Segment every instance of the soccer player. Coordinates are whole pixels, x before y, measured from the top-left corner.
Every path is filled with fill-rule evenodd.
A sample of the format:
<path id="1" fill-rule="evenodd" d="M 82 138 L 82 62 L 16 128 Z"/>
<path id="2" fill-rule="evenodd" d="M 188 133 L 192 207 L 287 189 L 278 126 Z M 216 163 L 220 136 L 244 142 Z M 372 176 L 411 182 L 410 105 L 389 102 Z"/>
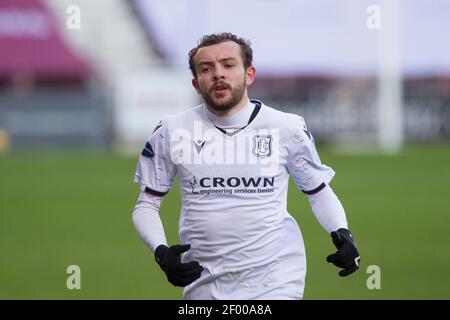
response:
<path id="1" fill-rule="evenodd" d="M 330 235 L 337 251 L 327 256 L 327 260 L 343 270 L 338 273 L 345 277 L 359 268 L 359 254 L 348 227 L 344 209 L 329 184 L 335 173 L 330 167 L 322 164 L 316 151 L 314 140 L 301 116 L 274 110 L 260 101 L 248 99 L 247 89 L 255 80 L 255 68 L 252 64 L 253 53 L 249 42 L 230 33 L 205 35 L 189 53 L 189 65 L 193 76 L 192 85 L 203 100 L 202 104 L 177 115 L 169 117 L 159 123 L 146 143 L 138 162 L 134 180 L 142 187 L 133 214 L 133 222 L 140 236 L 155 255 L 155 259 L 173 285 L 183 287 L 184 299 L 302 299 L 306 272 L 306 255 L 301 232 L 295 220 L 287 211 L 287 194 L 289 175 L 307 197 L 314 213 L 320 223 Z M 159 213 L 161 202 L 172 186 L 178 174 L 182 198 L 179 228 L 180 244 L 168 245 Z"/>

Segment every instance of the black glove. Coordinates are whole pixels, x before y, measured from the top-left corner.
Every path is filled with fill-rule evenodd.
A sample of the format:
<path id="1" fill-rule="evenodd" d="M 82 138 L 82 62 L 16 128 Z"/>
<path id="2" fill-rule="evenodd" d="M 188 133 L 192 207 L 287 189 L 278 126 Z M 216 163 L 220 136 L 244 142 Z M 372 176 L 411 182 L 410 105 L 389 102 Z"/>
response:
<path id="1" fill-rule="evenodd" d="M 203 268 L 197 261 L 193 261 L 186 263 L 182 263 L 181 260 L 180 254 L 189 250 L 191 246 L 189 244 L 185 245 L 172 245 L 170 248 L 164 245 L 159 245 L 155 251 L 155 260 L 166 274 L 168 281 L 175 286 L 184 287 L 190 284 L 200 277 Z"/>
<path id="2" fill-rule="evenodd" d="M 344 269 L 339 272 L 339 275 L 343 277 L 347 276 L 358 270 L 359 266 L 360 257 L 354 241 L 353 240 L 350 231 L 344 228 L 341 228 L 336 231 L 331 232 L 332 241 L 338 250 L 334 253 L 329 255 L 327 258 L 327 262 L 333 263 L 336 266 Z"/>

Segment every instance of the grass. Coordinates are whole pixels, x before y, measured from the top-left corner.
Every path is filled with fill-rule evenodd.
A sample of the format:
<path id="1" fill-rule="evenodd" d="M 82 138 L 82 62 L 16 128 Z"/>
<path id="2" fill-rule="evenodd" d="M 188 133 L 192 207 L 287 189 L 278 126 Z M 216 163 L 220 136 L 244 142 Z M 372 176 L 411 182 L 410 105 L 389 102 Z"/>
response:
<path id="1" fill-rule="evenodd" d="M 0 157 L 0 299 L 180 299 L 183 291 L 170 285 L 156 264 L 152 255 L 135 232 L 131 219 L 131 213 L 138 194 L 138 187 L 132 181 L 137 158 L 108 153 L 73 153 L 46 154 L 9 154 Z M 450 189 L 447 184 L 450 179 L 450 146 L 444 145 L 407 147 L 399 156 L 338 154 L 326 149 L 320 151 L 322 161 L 334 168 L 337 174 L 331 185 L 346 209 L 348 219 L 361 253 L 361 270 L 346 279 L 337 276 L 338 269 L 327 263 L 324 258 L 334 250 L 330 237 L 316 221 L 303 194 L 290 184 L 288 209 L 299 222 L 307 248 L 308 270 L 304 299 L 450 299 Z M 178 242 L 177 229 L 180 205 L 178 188 L 174 187 L 163 202 L 161 213 L 169 243 Z M 67 267 L 74 264 L 81 267 L 81 290 L 68 290 L 66 286 Z M 369 290 L 366 285 L 369 275 L 366 271 L 371 264 L 381 268 L 381 290 Z"/>

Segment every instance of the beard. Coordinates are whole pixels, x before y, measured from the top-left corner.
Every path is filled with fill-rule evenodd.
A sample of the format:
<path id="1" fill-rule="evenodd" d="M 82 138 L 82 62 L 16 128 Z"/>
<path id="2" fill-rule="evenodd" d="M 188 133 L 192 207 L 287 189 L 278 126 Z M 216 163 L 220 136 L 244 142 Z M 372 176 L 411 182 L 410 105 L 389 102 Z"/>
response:
<path id="1" fill-rule="evenodd" d="M 242 99 L 245 93 L 246 86 L 245 83 L 245 78 L 242 83 L 237 85 L 233 87 L 227 83 L 223 82 L 218 83 L 213 85 L 209 90 L 205 91 L 201 91 L 201 95 L 207 105 L 212 109 L 216 111 L 227 111 L 231 109 L 239 103 Z M 218 100 L 214 89 L 219 85 L 228 89 L 223 93 L 218 93 Z M 221 99 L 223 95 L 227 94 L 228 90 L 230 91 L 230 96 L 226 99 Z"/>

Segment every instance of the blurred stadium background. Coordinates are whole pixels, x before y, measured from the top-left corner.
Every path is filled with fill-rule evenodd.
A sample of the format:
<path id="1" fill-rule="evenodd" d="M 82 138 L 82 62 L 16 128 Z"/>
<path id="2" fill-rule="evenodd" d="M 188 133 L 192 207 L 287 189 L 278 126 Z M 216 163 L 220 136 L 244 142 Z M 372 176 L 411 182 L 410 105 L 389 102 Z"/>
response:
<path id="1" fill-rule="evenodd" d="M 140 148 L 162 116 L 179 112 L 200 102 L 190 84 L 187 53 L 204 33 L 232 31 L 253 41 L 257 79 L 249 95 L 277 108 L 303 115 L 317 141 L 322 160 L 338 172 L 332 185 L 343 203 L 362 255 L 362 269 L 347 279 L 338 278 L 336 269 L 325 262 L 325 256 L 334 250 L 329 237 L 315 220 L 305 198 L 294 186 L 290 186 L 289 209 L 301 226 L 307 250 L 308 268 L 305 299 L 450 299 L 450 144 L 450 43 L 446 38 L 450 30 L 450 3 L 445 0 L 426 2 L 418 0 L 377 1 L 301 0 L 228 0 L 226 4 L 205 0 L 0 0 L 0 299 L 181 299 L 181 289 L 173 287 L 167 282 L 132 225 L 131 214 L 139 190 L 132 180 Z M 178 242 L 177 229 L 180 204 L 178 191 L 175 187 L 164 201 L 161 214 L 170 244 Z M 68 290 L 66 267 L 77 264 L 81 269 L 81 290 Z M 368 290 L 366 284 L 370 264 L 381 268 L 381 289 Z"/>

